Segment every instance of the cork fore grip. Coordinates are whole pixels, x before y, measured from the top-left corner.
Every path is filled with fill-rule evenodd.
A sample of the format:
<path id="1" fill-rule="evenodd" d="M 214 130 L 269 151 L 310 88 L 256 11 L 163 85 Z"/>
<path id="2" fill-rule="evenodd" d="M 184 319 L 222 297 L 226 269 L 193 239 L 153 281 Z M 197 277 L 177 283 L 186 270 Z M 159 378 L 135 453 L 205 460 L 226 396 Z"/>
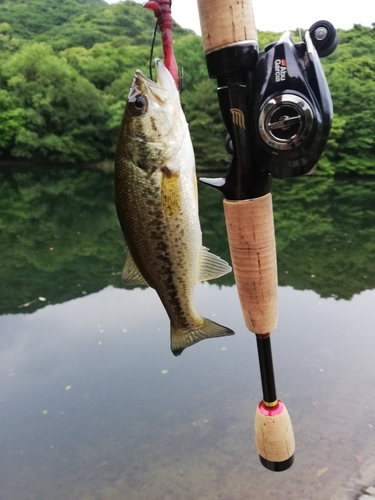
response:
<path id="1" fill-rule="evenodd" d="M 257 334 L 267 334 L 277 327 L 277 268 L 275 239 L 272 204 L 272 195 L 269 193 L 264 196 L 250 200 L 232 201 L 224 200 L 224 210 L 232 263 L 243 315 L 248 329 Z"/>
<path id="2" fill-rule="evenodd" d="M 223 48 L 231 44 L 252 40 L 257 41 L 257 34 L 255 26 L 251 0 L 213 0 L 198 0 L 198 5 L 202 36 L 202 41 L 204 52 L 206 53 Z"/>

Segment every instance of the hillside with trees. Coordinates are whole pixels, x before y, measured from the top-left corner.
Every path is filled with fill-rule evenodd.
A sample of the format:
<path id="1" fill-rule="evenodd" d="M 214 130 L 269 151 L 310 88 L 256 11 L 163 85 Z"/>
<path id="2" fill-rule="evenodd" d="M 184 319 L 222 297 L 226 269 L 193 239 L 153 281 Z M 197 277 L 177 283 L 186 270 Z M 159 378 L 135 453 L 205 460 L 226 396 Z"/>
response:
<path id="1" fill-rule="evenodd" d="M 147 74 L 154 14 L 131 0 L 110 5 L 100 0 L 0 0 L 0 160 L 26 159 L 38 163 L 88 163 L 113 158 L 117 136 L 125 102 L 135 69 L 140 68 Z M 375 119 L 373 111 L 375 107 L 375 29 L 356 25 L 351 30 L 339 31 L 340 44 L 332 55 L 322 60 L 334 103 L 335 115 L 332 130 L 326 151 L 319 165 L 318 172 L 328 174 L 356 174 L 375 175 Z M 179 66 L 184 68 L 185 84 L 182 101 L 190 128 L 198 166 L 223 167 L 229 162 L 223 144 L 225 133 L 216 99 L 215 82 L 208 79 L 200 37 L 174 24 L 175 53 Z M 271 41 L 277 40 L 279 34 L 260 32 L 260 48 Z M 156 39 L 155 56 L 161 56 L 160 36 Z M 211 135 L 207 141 L 207 129 Z"/>

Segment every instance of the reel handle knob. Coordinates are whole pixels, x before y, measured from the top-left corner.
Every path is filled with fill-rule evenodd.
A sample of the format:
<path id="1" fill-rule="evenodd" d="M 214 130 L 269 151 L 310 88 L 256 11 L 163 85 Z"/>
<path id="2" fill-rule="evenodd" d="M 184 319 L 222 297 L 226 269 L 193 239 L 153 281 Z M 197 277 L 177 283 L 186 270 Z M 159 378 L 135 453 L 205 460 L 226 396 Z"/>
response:
<path id="1" fill-rule="evenodd" d="M 319 56 L 320 57 L 326 57 L 333 53 L 336 48 L 338 44 L 338 37 L 337 32 L 333 25 L 329 22 L 325 20 L 321 20 L 314 23 L 309 29 L 310 36 L 312 41 Z"/>

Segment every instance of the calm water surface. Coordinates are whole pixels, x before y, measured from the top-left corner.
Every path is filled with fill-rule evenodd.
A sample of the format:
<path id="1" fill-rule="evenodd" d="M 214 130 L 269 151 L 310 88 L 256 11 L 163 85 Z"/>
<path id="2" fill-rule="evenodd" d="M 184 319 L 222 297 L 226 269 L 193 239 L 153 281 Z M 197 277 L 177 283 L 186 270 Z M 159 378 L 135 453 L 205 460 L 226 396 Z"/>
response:
<path id="1" fill-rule="evenodd" d="M 374 267 L 375 235 L 374 182 L 311 179 L 288 184 L 275 182 L 273 186 L 279 265 L 279 325 L 272 337 L 278 395 L 289 408 L 296 439 L 295 465 L 284 473 L 272 473 L 260 466 L 253 438 L 254 415 L 261 393 L 255 338 L 244 326 L 232 275 L 195 287 L 196 306 L 202 314 L 234 329 L 236 336 L 200 342 L 175 359 L 169 349 L 169 321 L 153 289 L 126 289 L 118 282 L 123 256 L 122 238 L 114 212 L 111 175 L 98 172 L 53 171 L 49 173 L 2 173 L 0 207 L 1 243 L 0 390 L 0 498 L 6 500 L 185 500 L 312 499 L 328 499 L 375 452 L 375 271 Z M 223 257 L 229 259 L 219 193 L 201 187 L 201 212 L 205 244 Z"/>

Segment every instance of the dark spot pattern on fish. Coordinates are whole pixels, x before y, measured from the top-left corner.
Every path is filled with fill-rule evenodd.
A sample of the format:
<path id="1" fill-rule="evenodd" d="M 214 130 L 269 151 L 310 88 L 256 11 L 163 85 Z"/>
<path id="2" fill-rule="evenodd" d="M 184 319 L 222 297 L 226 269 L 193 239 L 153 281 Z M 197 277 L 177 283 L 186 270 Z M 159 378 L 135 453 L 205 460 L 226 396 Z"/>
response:
<path id="1" fill-rule="evenodd" d="M 134 155 L 134 160 L 136 165 L 140 168 L 145 171 L 149 171 L 150 167 L 150 159 L 149 148 L 146 146 L 142 148 L 139 148 L 137 152 Z"/>
<path id="2" fill-rule="evenodd" d="M 166 140 L 160 136 L 167 130 L 166 123 L 158 120 L 158 113 L 153 110 L 150 100 L 147 113 L 139 117 L 125 116 L 120 133 L 121 136 L 116 154 L 116 203 L 120 221 L 128 247 L 139 270 L 151 287 L 156 290 L 170 318 L 173 327 L 186 332 L 197 327 L 199 316 L 195 310 L 192 298 L 193 289 L 198 277 L 196 267 L 199 266 L 200 230 L 195 208 L 196 200 L 191 194 L 194 188 L 190 186 L 193 176 L 187 169 L 186 159 L 193 169 L 194 163 L 191 144 L 183 142 L 182 148 L 187 148 L 183 155 L 174 149 L 175 140 L 174 133 L 179 133 L 179 127 L 172 126 L 170 135 Z M 138 92 L 141 87 L 138 81 Z M 142 92 L 147 90 L 146 85 Z"/>
<path id="3" fill-rule="evenodd" d="M 158 132 L 158 128 L 156 124 L 155 118 L 152 116 L 150 116 L 150 120 L 151 126 L 154 132 Z"/>
<path id="4" fill-rule="evenodd" d="M 145 171 L 147 171 L 148 167 L 147 163 L 145 162 L 143 161 L 145 160 L 139 159 L 137 163 L 137 166 L 141 169 Z"/>
<path id="5" fill-rule="evenodd" d="M 170 178 L 178 176 L 180 174 L 172 172 L 168 167 L 164 165 L 160 168 L 161 172 L 166 176 L 164 177 Z"/>
<path id="6" fill-rule="evenodd" d="M 168 247 L 166 243 L 163 241 L 159 241 L 157 244 L 156 248 L 161 251 L 166 253 L 168 251 Z"/>

